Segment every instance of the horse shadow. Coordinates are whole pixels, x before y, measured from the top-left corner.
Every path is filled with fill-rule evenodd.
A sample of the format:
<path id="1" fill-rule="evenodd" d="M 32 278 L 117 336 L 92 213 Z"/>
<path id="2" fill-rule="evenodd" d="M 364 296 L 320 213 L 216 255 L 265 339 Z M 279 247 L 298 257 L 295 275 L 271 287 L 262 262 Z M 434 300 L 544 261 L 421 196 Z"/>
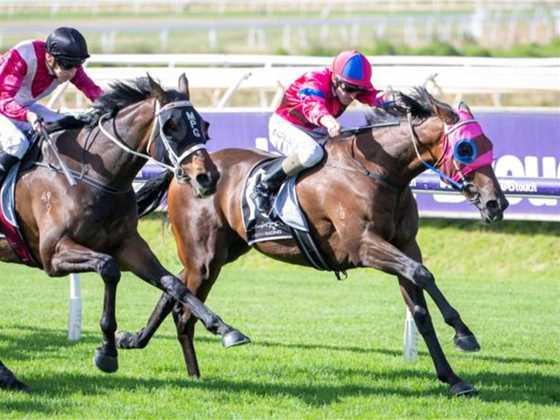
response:
<path id="1" fill-rule="evenodd" d="M 317 407 L 332 404 L 357 395 L 368 397 L 396 396 L 400 398 L 437 397 L 447 396 L 447 385 L 434 383 L 420 393 L 416 390 L 398 385 L 362 385 L 369 381 L 387 384 L 425 379 L 429 383 L 433 383 L 433 373 L 403 364 L 402 368 L 380 371 L 332 366 L 323 367 L 322 372 L 334 379 L 329 383 L 276 383 L 256 382 L 250 378 L 241 380 L 222 378 L 216 376 L 193 380 L 178 376 L 174 379 L 143 378 L 126 376 L 123 372 L 110 376 L 96 372 L 92 366 L 92 374 L 60 372 L 54 371 L 47 374 L 32 374 L 25 378 L 33 387 L 33 399 L 29 401 L 10 401 L 0 411 L 48 413 L 55 410 L 46 403 L 41 403 L 41 398 L 51 399 L 76 394 L 108 396 L 114 392 L 128 392 L 132 390 L 171 388 L 217 392 L 226 392 L 257 397 L 272 398 L 281 394 L 297 399 L 310 406 Z M 527 372 L 501 372 L 497 369 L 467 373 L 465 378 L 478 386 L 481 392 L 477 398 L 487 402 L 525 402 L 545 406 L 557 405 L 560 401 L 560 377 Z M 1 349 L 2 356 L 22 360 L 36 358 L 39 353 L 49 353 L 49 357 L 65 358 L 52 353 L 59 352 L 60 348 L 77 345 L 67 341 L 65 330 L 23 326 L 29 332 L 19 337 L 0 336 L 0 340 L 10 343 Z M 272 341 L 253 342 L 254 347 L 269 347 L 293 349 L 304 352 L 322 350 L 369 354 L 379 354 L 390 358 L 402 357 L 402 353 L 396 350 L 338 345 L 280 343 Z M 470 355 L 456 355 L 455 357 L 477 358 L 503 364 L 527 363 L 538 365 L 558 366 L 558 362 L 547 359 Z M 98 344 L 99 334 L 85 332 L 78 343 Z M 287 379 L 290 371 L 313 378 L 313 367 L 296 369 L 287 366 Z M 218 339 L 211 337 L 197 337 L 197 341 L 218 344 Z M 361 384 L 343 384 L 349 377 L 360 378 Z M 158 339 L 174 342 L 176 337 L 169 335 L 158 335 Z M 428 352 L 420 352 L 420 357 L 428 357 Z M 249 351 L 245 357 L 255 360 Z M 31 350 L 25 347 L 31 344 Z"/>

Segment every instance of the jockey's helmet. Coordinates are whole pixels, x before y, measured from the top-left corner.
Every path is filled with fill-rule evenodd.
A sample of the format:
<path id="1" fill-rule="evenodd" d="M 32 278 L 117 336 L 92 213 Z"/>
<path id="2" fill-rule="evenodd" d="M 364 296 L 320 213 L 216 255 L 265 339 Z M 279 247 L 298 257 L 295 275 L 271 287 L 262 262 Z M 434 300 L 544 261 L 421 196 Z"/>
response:
<path id="1" fill-rule="evenodd" d="M 64 27 L 59 27 L 49 35 L 46 41 L 46 51 L 58 60 L 62 60 L 67 63 L 80 64 L 89 57 L 89 55 L 86 41 L 80 32 L 74 28 Z"/>
<path id="2" fill-rule="evenodd" d="M 363 54 L 356 50 L 350 50 L 339 53 L 334 59 L 331 68 L 335 82 L 341 83 L 342 82 L 358 87 L 363 90 L 370 90 L 374 88 L 371 82 L 372 69 L 370 63 L 368 60 Z"/>

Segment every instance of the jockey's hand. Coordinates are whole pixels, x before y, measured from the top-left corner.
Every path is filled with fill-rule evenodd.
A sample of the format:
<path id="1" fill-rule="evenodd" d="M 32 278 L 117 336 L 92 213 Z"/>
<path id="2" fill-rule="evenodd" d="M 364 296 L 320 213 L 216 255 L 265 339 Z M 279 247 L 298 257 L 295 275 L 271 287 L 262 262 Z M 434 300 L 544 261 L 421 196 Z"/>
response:
<path id="1" fill-rule="evenodd" d="M 41 125 L 43 122 L 41 118 L 35 113 L 28 110 L 27 115 L 27 120 L 31 125 L 34 131 L 36 132 L 40 132 Z"/>
<path id="2" fill-rule="evenodd" d="M 321 125 L 327 129 L 329 136 L 329 137 L 333 138 L 339 135 L 341 130 L 341 127 L 337 120 L 331 115 L 325 115 L 319 121 Z"/>

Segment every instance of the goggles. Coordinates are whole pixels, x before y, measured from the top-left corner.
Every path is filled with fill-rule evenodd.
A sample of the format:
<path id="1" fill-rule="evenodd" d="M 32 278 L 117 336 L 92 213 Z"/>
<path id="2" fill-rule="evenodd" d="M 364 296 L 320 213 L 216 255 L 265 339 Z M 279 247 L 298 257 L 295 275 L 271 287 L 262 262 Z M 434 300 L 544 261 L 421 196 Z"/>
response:
<path id="1" fill-rule="evenodd" d="M 455 160 L 464 165 L 468 165 L 472 163 L 477 159 L 478 155 L 478 147 L 473 139 L 460 139 L 454 144 L 453 149 L 453 156 Z"/>
<path id="2" fill-rule="evenodd" d="M 363 93 L 367 91 L 367 90 L 355 85 L 353 85 L 343 81 L 337 81 L 337 86 L 347 93 Z"/>
<path id="3" fill-rule="evenodd" d="M 81 65 L 86 61 L 84 60 L 77 60 L 79 61 L 73 60 L 69 60 L 62 58 L 55 58 L 55 60 L 57 64 L 61 69 L 66 70 L 70 70 L 77 67 Z"/>

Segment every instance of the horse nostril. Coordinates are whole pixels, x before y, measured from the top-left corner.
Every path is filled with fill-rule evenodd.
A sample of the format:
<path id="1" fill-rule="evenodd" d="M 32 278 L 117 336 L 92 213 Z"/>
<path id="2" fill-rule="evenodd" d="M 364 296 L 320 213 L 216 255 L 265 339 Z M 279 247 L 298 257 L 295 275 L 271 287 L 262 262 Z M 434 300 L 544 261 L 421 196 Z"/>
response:
<path id="1" fill-rule="evenodd" d="M 499 206 L 497 200 L 491 200 L 487 202 L 486 207 L 491 210 L 495 210 L 499 209 Z"/>
<path id="2" fill-rule="evenodd" d="M 203 187 L 205 187 L 205 188 L 209 186 L 211 182 L 211 177 L 206 174 L 207 173 L 197 174 L 196 179 L 197 183 Z"/>

